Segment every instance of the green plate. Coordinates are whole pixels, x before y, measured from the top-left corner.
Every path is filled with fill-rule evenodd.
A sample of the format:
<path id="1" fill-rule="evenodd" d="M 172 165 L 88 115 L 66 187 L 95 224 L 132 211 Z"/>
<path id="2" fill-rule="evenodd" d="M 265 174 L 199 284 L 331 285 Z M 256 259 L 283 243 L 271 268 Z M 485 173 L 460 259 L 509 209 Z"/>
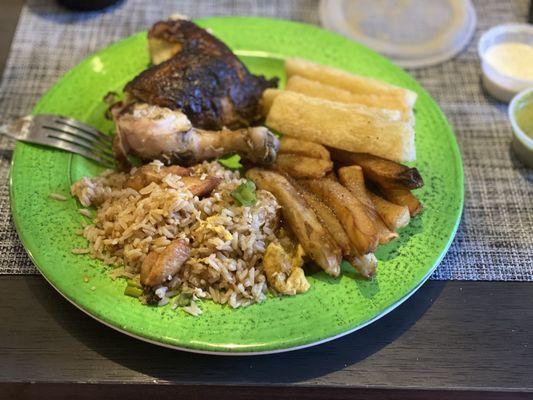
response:
<path id="1" fill-rule="evenodd" d="M 195 318 L 180 310 L 142 306 L 137 300 L 123 295 L 125 281 L 112 281 L 107 275 L 108 270 L 103 264 L 88 257 L 71 255 L 71 248 L 86 246 L 85 240 L 75 235 L 83 218 L 77 211 L 78 203 L 68 195 L 71 183 L 80 177 L 100 173 L 100 167 L 78 156 L 37 146 L 17 143 L 11 173 L 11 207 L 18 233 L 26 249 L 43 275 L 63 296 L 85 312 L 107 325 L 138 338 L 166 346 L 190 351 L 223 354 L 271 353 L 300 348 L 324 342 L 357 330 L 389 312 L 412 294 L 432 273 L 450 245 L 461 215 L 463 200 L 463 172 L 459 150 L 450 126 L 434 101 L 408 74 L 371 50 L 324 30 L 297 23 L 270 19 L 233 17 L 204 19 L 197 22 L 210 28 L 238 54 L 254 73 L 283 77 L 283 57 L 296 56 L 388 81 L 416 91 L 420 95 L 416 107 L 416 143 L 418 159 L 416 163 L 427 185 L 418 192 L 426 211 L 401 232 L 401 239 L 378 249 L 379 269 L 372 281 L 361 280 L 348 268 L 339 280 L 318 273 L 310 277 L 311 288 L 308 293 L 293 297 L 271 298 L 262 304 L 236 310 L 202 301 L 203 316 Z M 107 48 L 88 58 L 65 75 L 35 106 L 34 113 L 55 113 L 70 116 L 86 122 L 105 132 L 111 131 L 113 125 L 104 119 L 103 96 L 110 90 L 120 91 L 124 84 L 147 66 L 149 61 L 145 33 L 141 32 Z M 65 202 L 50 200 L 50 192 L 60 193 L 70 198 Z"/>

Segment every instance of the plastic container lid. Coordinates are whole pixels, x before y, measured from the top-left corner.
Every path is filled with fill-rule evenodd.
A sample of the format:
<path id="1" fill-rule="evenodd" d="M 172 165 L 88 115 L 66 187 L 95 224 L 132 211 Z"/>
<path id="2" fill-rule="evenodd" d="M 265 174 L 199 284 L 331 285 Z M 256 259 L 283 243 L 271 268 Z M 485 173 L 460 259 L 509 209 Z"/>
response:
<path id="1" fill-rule="evenodd" d="M 458 53 L 470 42 L 476 27 L 476 12 L 470 0 L 320 0 L 320 18 L 324 27 L 342 34 L 371 48 L 395 61 L 398 65 L 414 68 L 437 64 L 449 59 Z"/>

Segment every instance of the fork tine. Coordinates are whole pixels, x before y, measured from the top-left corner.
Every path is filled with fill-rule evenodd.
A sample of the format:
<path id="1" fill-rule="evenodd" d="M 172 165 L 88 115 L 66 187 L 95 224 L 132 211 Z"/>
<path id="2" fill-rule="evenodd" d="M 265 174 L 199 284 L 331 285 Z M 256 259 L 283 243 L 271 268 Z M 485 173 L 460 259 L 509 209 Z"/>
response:
<path id="1" fill-rule="evenodd" d="M 77 153 L 84 156 L 94 160 L 104 165 L 110 166 L 114 166 L 114 158 L 104 153 L 100 152 L 95 148 L 73 140 L 66 135 L 59 133 L 56 135 L 50 134 L 45 140 L 49 145 L 61 148 L 62 149 Z"/>
<path id="2" fill-rule="evenodd" d="M 111 142 L 107 143 L 104 143 L 97 140 L 94 137 L 76 129 L 64 125 L 61 129 L 55 126 L 42 125 L 43 130 L 45 130 L 47 136 L 52 136 L 56 137 L 59 136 L 63 139 L 76 142 L 82 144 L 86 145 L 90 147 L 96 147 L 100 151 L 111 157 L 113 156 L 111 149 Z"/>
<path id="3" fill-rule="evenodd" d="M 54 116 L 54 122 L 74 128 L 82 131 L 97 138 L 99 138 L 108 141 L 112 139 L 111 137 L 86 124 L 71 118 L 62 116 Z"/>

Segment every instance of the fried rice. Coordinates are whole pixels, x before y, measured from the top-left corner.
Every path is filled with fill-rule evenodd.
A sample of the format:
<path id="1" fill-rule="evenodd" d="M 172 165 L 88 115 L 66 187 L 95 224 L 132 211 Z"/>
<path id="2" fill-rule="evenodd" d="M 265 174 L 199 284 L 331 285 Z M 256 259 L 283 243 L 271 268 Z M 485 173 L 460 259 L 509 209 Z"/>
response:
<path id="1" fill-rule="evenodd" d="M 279 221 L 279 204 L 271 193 L 261 190 L 256 191 L 257 202 L 251 206 L 240 206 L 229 194 L 245 181 L 238 172 L 225 169 L 216 161 L 203 163 L 193 167 L 193 174 L 202 178 L 209 176 L 220 178 L 220 185 L 208 196 L 199 199 L 183 186 L 180 176 L 172 174 L 166 175 L 159 184 L 152 182 L 138 191 L 125 186 L 126 181 L 135 169 L 128 173 L 108 171 L 97 177 L 85 177 L 75 183 L 70 190 L 77 197 L 84 208 L 93 206 L 95 211 L 90 214 L 82 211 L 83 215 L 92 217 L 91 223 L 78 232 L 89 241 L 88 249 L 73 249 L 78 254 L 88 253 L 108 265 L 118 268 L 111 274 L 137 278 L 145 256 L 151 251 L 162 252 L 174 239 L 184 239 L 190 246 L 190 256 L 178 273 L 159 287 L 154 288 L 160 305 L 166 304 L 171 294 L 185 291 L 193 294 L 195 298 L 205 298 L 236 308 L 264 301 L 268 292 L 267 282 L 262 265 L 262 259 L 268 245 L 276 239 L 276 228 Z M 201 312 L 194 303 L 184 310 L 197 316 Z M 150 164 L 160 169 L 163 164 L 155 160 Z"/>

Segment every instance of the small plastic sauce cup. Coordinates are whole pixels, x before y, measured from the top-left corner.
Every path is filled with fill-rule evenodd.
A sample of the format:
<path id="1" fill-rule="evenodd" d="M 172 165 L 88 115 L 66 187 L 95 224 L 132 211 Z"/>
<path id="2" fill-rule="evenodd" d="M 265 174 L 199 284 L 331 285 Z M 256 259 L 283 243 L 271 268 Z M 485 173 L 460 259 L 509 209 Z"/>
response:
<path id="1" fill-rule="evenodd" d="M 485 32 L 480 39 L 478 46 L 478 51 L 481 61 L 481 65 L 483 77 L 483 86 L 489 94 L 497 99 L 507 103 L 518 93 L 528 88 L 533 87 L 533 81 L 529 80 L 519 79 L 502 73 L 492 66 L 488 61 L 485 56 L 488 49 L 492 46 L 503 43 L 514 42 L 529 44 L 533 46 L 533 25 L 525 24 L 506 24 L 496 26 Z"/>
<path id="2" fill-rule="evenodd" d="M 514 135 L 512 145 L 514 152 L 528 168 L 533 168 L 533 138 L 526 133 L 519 124 L 516 117 L 518 110 L 526 104 L 533 103 L 533 87 L 532 87 L 521 92 L 513 98 L 509 106 L 508 111 L 509 119 L 510 119 Z"/>

